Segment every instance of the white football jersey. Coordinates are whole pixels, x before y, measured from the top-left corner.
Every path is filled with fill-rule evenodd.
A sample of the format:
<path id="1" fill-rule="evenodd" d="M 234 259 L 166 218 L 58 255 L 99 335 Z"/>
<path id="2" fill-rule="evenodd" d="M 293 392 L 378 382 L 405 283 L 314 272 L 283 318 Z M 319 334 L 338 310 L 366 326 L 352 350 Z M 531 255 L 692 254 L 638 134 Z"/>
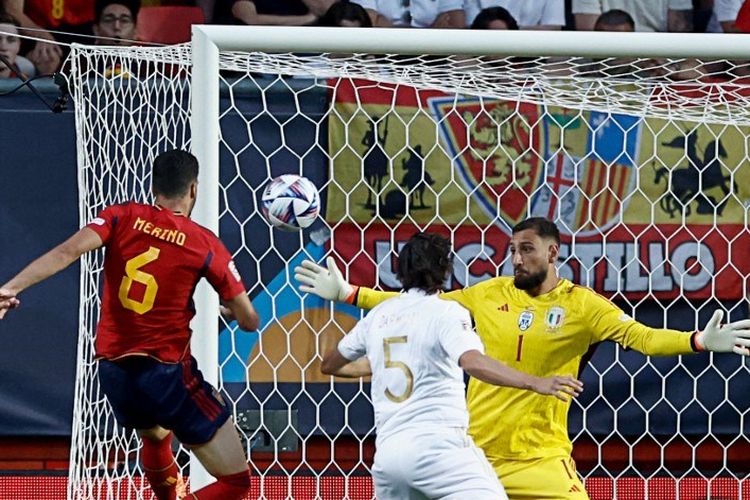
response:
<path id="1" fill-rule="evenodd" d="M 457 303 L 440 299 L 437 294 L 429 296 L 420 290 L 413 289 L 378 305 L 341 340 L 338 346 L 339 352 L 350 361 L 367 355 L 372 371 L 371 393 L 379 439 L 406 426 L 420 426 L 426 424 L 436 424 L 447 427 L 467 427 L 468 419 L 463 372 L 458 363 L 460 356 L 470 350 L 484 351 L 483 344 L 472 328 L 469 312 Z"/>

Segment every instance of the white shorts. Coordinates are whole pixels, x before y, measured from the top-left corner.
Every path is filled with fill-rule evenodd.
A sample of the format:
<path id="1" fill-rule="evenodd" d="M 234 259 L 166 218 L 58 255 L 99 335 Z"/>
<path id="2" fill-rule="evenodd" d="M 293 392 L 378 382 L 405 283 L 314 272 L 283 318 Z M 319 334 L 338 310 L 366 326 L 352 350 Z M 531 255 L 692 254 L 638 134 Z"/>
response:
<path id="1" fill-rule="evenodd" d="M 376 442 L 376 451 L 372 470 L 377 500 L 409 500 L 426 499 L 463 500 L 508 500 L 505 491 L 482 451 L 474 443 L 463 428 L 429 428 L 425 429 L 410 429 L 390 434 Z"/>

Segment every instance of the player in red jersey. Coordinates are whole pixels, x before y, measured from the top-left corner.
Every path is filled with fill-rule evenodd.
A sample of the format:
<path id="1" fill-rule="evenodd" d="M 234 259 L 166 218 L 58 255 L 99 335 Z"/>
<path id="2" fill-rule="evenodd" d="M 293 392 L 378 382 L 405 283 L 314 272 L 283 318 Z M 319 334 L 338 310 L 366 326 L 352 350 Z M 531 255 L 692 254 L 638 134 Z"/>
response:
<path id="1" fill-rule="evenodd" d="M 250 475 L 246 457 L 228 408 L 214 388 L 204 380 L 190 352 L 190 321 L 194 314 L 192 295 L 199 280 L 204 276 L 227 304 L 222 313 L 237 320 L 240 328 L 251 331 L 257 329 L 259 320 L 228 251 L 214 234 L 190 220 L 189 216 L 196 201 L 198 166 L 196 158 L 187 152 L 175 150 L 158 155 L 153 166 L 154 205 L 130 203 L 108 207 L 95 219 L 64 242 L 33 262 L 0 288 L 0 319 L 10 310 L 20 305 L 17 295 L 27 288 L 61 271 L 85 253 L 102 247 L 106 248 L 101 316 L 97 329 L 96 346 L 100 383 L 120 424 L 137 430 L 143 441 L 142 459 L 145 472 L 158 500 L 175 500 L 179 476 L 171 449 L 172 433 L 191 449 L 217 481 L 187 497 L 202 500 L 230 500 L 244 498 L 250 488 Z"/>

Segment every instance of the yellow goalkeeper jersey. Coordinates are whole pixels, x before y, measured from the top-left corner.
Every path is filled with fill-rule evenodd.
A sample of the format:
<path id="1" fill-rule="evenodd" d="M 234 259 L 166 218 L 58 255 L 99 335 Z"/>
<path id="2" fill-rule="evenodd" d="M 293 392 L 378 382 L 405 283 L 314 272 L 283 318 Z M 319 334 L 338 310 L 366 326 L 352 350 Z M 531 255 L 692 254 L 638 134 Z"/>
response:
<path id="1" fill-rule="evenodd" d="M 648 327 L 632 319 L 610 301 L 588 288 L 576 285 L 563 278 L 551 292 L 535 297 L 515 287 L 511 277 L 498 277 L 467 288 L 442 294 L 442 298 L 458 301 L 471 312 L 479 335 L 484 343 L 487 355 L 521 371 L 538 376 L 567 375 L 577 376 L 582 358 L 592 345 L 601 341 L 610 340 L 648 355 L 672 355 L 692 353 L 691 333 Z M 489 457 L 519 460 L 569 455 L 573 447 L 567 431 L 567 415 L 570 404 L 552 397 L 525 390 L 494 386 L 471 378 L 467 398 L 470 417 L 470 434 Z M 394 294 L 389 292 L 379 292 L 362 287 L 358 293 L 357 305 L 368 310 Z"/>

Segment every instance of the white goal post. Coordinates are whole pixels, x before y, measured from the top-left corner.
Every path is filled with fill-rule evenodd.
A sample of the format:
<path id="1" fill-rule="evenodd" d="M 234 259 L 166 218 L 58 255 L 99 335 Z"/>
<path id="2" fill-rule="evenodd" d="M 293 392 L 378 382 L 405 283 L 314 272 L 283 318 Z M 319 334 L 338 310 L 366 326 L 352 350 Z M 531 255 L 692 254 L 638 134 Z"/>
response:
<path id="1" fill-rule="evenodd" d="M 317 374 L 316 356 L 360 316 L 353 308 L 317 303 L 299 294 L 289 266 L 303 258 L 334 254 L 351 282 L 389 289 L 398 288 L 390 261 L 411 230 L 433 228 L 452 238 L 457 266 L 449 284 L 456 289 L 508 271 L 504 242 L 511 225 L 527 214 L 552 216 L 565 230 L 560 274 L 623 302 L 627 311 L 659 327 L 678 319 L 687 330 L 705 322 L 705 304 L 721 304 L 734 316 L 747 312 L 749 266 L 740 253 L 749 239 L 750 115 L 750 37 L 742 35 L 293 27 L 196 25 L 191 45 L 166 48 L 108 48 L 73 46 L 71 84 L 76 107 L 82 225 L 105 205 L 130 199 L 149 200 L 149 161 L 163 147 L 188 147 L 200 160 L 199 197 L 192 218 L 223 237 L 221 221 L 234 225 L 228 248 L 257 281 L 245 283 L 269 315 L 247 351 L 231 326 L 217 328 L 218 298 L 204 282 L 197 290 L 192 351 L 206 379 L 225 392 L 227 370 L 247 376 L 228 391 L 238 419 L 257 411 L 261 422 L 245 428 L 248 450 L 264 440 L 269 449 L 255 472 L 282 480 L 259 486 L 262 498 L 284 498 L 308 486 L 317 498 L 369 498 L 366 482 L 373 430 L 355 428 L 349 407 L 368 405 L 365 383 L 343 384 Z M 573 441 L 591 444 L 595 456 L 584 474 L 588 486 L 624 492 L 637 477 L 640 498 L 664 499 L 649 488 L 665 476 L 676 493 L 697 485 L 711 493 L 735 491 L 744 499 L 750 471 L 732 469 L 735 448 L 750 449 L 748 438 L 724 436 L 725 429 L 749 429 L 750 409 L 737 393 L 748 381 L 748 364 L 738 358 L 708 358 L 703 362 L 643 359 L 609 346 L 588 373 L 598 383 L 574 406 Z M 138 443 L 117 427 L 98 388 L 91 349 L 101 262 L 98 256 L 82 261 L 81 320 L 69 498 L 150 498 L 138 475 Z M 299 235 L 284 234 L 263 225 L 256 198 L 265 181 L 281 173 L 307 174 L 313 155 L 327 209 L 318 225 Z M 701 450 L 718 442 L 717 470 L 700 468 Z M 696 382 L 711 377 L 723 399 L 707 403 Z M 681 376 L 694 392 L 683 401 L 669 397 L 669 387 Z M 190 481 L 192 489 L 211 480 L 191 458 Z M 659 457 L 654 470 L 638 466 L 643 448 Z M 604 456 L 610 448 L 627 455 L 614 472 Z M 672 470 L 665 457 L 684 444 L 686 454 Z M 338 440 L 350 439 L 354 457 L 339 458 Z M 158 74 L 123 76 L 129 64 Z M 646 431 L 621 439 L 633 420 Z M 289 437 L 300 445 L 299 457 L 286 449 Z M 321 438 L 323 451 L 312 453 L 312 438 Z M 606 391 L 607 383 L 625 384 L 614 394 Z M 705 419 L 706 439 L 694 436 L 698 429 Z M 252 94 L 252 104 L 242 104 L 242 93 Z M 612 417 L 604 425 L 588 415 Z M 242 397 L 253 411 L 235 406 Z M 695 427 L 683 437 L 682 422 Z M 121 74 L 98 70 L 116 65 Z M 260 388 L 250 377 L 262 372 Z M 256 236 L 262 248 L 251 250 Z"/>

